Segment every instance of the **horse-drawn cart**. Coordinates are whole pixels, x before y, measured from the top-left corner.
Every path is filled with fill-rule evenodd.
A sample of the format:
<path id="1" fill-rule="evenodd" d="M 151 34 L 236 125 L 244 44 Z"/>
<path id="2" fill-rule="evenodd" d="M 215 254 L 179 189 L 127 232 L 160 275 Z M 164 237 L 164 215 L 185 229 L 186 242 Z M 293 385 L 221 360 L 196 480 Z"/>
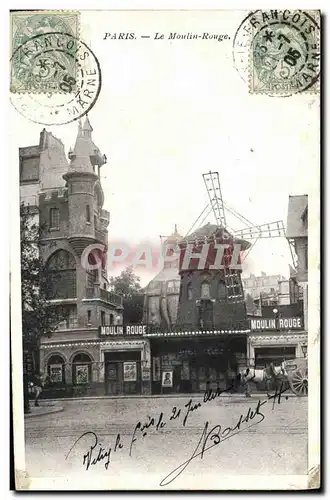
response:
<path id="1" fill-rule="evenodd" d="M 284 361 L 282 365 L 286 373 L 286 377 L 293 393 L 298 396 L 308 396 L 308 362 L 307 358 L 296 358 L 288 361 Z"/>
<path id="2" fill-rule="evenodd" d="M 295 395 L 299 397 L 308 395 L 308 369 L 307 358 L 297 358 L 281 362 L 281 365 L 276 365 L 273 363 L 264 368 L 260 368 L 248 367 L 240 370 L 236 379 L 245 387 L 245 392 L 249 393 L 249 383 L 254 382 L 257 387 L 263 385 L 269 392 L 272 387 L 278 387 L 283 384 L 287 388 L 287 383 Z"/>

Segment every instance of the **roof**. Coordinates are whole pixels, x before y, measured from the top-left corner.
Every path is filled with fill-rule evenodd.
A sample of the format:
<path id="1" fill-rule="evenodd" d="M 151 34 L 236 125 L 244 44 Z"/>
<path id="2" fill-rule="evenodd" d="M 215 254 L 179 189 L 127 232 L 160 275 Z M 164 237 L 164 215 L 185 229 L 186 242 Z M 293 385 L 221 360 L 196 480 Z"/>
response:
<path id="1" fill-rule="evenodd" d="M 247 241 L 233 236 L 226 228 L 213 224 L 207 223 L 186 237 L 183 241 L 193 242 L 197 240 L 202 240 L 216 238 L 220 238 L 220 239 L 224 238 L 226 234 L 235 242 L 240 244 L 244 250 L 250 247 L 252 245 Z"/>
<path id="2" fill-rule="evenodd" d="M 287 224 L 286 237 L 289 238 L 308 237 L 308 225 L 306 217 L 306 209 L 308 209 L 308 195 L 304 194 L 304 195 L 289 195 L 288 211 Z"/>

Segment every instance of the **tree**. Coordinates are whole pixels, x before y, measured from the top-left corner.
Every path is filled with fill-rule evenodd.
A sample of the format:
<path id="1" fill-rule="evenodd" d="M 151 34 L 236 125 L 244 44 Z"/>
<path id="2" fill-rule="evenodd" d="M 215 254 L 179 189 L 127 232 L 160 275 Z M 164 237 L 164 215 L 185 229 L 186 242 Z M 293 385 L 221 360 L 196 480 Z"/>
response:
<path id="1" fill-rule="evenodd" d="M 119 276 L 110 278 L 110 286 L 112 290 L 122 296 L 126 299 L 131 297 L 142 293 L 142 288 L 140 284 L 140 278 L 134 274 L 133 267 L 131 266 L 124 269 Z"/>
<path id="2" fill-rule="evenodd" d="M 122 272 L 119 276 L 110 278 L 110 286 L 113 291 L 123 297 L 123 304 L 124 310 L 123 314 L 124 318 L 124 323 L 143 323 L 143 300 L 144 302 L 143 290 L 140 284 L 140 278 L 134 274 L 132 266 L 131 266 L 122 271 Z"/>
<path id="3" fill-rule="evenodd" d="M 35 221 L 36 212 L 30 207 L 21 204 L 20 211 L 21 262 L 21 288 L 22 310 L 22 332 L 23 336 L 24 368 L 23 372 L 26 375 L 24 381 L 24 406 L 28 412 L 27 382 L 26 380 L 28 375 L 32 375 L 39 371 L 39 356 L 40 342 L 42 337 L 50 337 L 57 328 L 59 323 L 65 318 L 65 312 L 53 305 L 50 305 L 47 299 L 47 288 L 48 284 L 46 267 L 40 255 L 40 249 L 42 244 L 40 236 L 42 228 Z"/>

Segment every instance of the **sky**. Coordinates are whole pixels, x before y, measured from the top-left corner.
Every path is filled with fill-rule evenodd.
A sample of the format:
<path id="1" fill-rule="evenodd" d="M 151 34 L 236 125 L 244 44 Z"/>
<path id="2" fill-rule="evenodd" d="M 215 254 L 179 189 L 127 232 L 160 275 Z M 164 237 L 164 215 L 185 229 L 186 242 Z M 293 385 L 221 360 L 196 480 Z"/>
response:
<path id="1" fill-rule="evenodd" d="M 235 32 L 245 16 L 244 12 L 218 11 L 211 14 L 179 12 L 113 12 L 111 17 L 98 12 L 84 11 L 81 18 L 81 39 L 90 46 L 99 60 L 102 71 L 102 88 L 98 100 L 88 115 L 93 128 L 93 140 L 108 159 L 102 170 L 101 179 L 105 195 L 104 208 L 110 212 L 109 239 L 136 244 L 147 241 L 158 247 L 160 235 L 172 234 L 176 223 L 180 234 L 185 235 L 208 201 L 202 174 L 211 170 L 219 172 L 223 198 L 226 203 L 255 224 L 261 224 L 281 220 L 286 224 L 289 195 L 300 194 L 314 195 L 317 188 L 319 161 L 319 101 L 316 95 L 308 94 L 285 97 L 274 97 L 250 94 L 248 84 L 242 80 L 233 63 L 233 40 Z M 288 243 L 284 238 L 257 241 L 244 264 L 244 275 L 262 273 L 288 275 L 291 260 Z M 11 105 L 10 114 L 10 163 L 18 166 L 18 147 L 38 144 L 40 131 L 44 127 L 23 117 Z M 197 31 L 228 34 L 231 39 L 220 42 L 212 40 L 167 40 L 166 35 L 170 32 L 188 33 Z M 45 128 L 63 141 L 67 152 L 74 144 L 77 132 L 77 121 L 70 124 Z M 138 40 L 103 40 L 105 32 L 136 32 Z M 241 229 L 243 224 L 227 215 L 227 223 L 235 229 Z M 143 285 L 156 273 L 139 271 Z M 165 40 L 153 40 L 154 32 L 165 32 Z M 139 39 L 140 34 L 151 34 L 151 39 Z M 214 223 L 215 218 L 211 215 L 204 221 Z"/>

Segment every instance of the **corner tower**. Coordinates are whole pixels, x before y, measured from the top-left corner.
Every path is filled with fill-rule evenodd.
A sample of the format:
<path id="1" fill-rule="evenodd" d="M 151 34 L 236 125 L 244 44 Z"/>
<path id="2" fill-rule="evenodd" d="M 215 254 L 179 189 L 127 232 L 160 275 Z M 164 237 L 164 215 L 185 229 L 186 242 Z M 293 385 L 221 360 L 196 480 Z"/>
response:
<path id="1" fill-rule="evenodd" d="M 69 237 L 70 243 L 78 255 L 81 254 L 85 247 L 93 243 L 100 243 L 107 246 L 107 229 L 109 222 L 109 214 L 103 209 L 104 197 L 103 190 L 100 181 L 100 168 L 106 163 L 106 159 L 105 155 L 101 155 L 99 148 L 95 145 L 92 139 L 92 128 L 87 116 L 83 126 L 80 120 L 79 122 L 78 133 L 74 149 L 69 151 L 70 164 L 67 173 L 62 177 L 67 181 L 68 193 L 69 227 Z"/>

